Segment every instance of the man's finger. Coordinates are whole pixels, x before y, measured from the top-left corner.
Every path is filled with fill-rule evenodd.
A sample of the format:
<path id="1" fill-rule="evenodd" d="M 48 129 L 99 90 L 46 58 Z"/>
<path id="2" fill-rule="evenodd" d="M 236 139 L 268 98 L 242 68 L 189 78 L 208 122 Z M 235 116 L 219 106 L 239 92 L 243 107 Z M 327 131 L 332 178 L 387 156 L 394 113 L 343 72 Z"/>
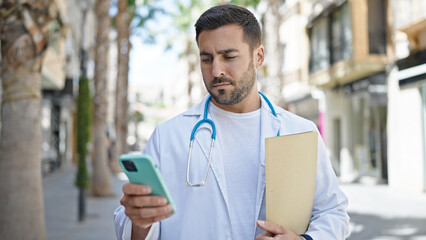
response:
<path id="1" fill-rule="evenodd" d="M 172 211 L 173 207 L 169 204 L 168 205 L 160 207 L 138 208 L 127 207 L 125 210 L 125 214 L 129 217 L 138 218 L 150 218 L 162 215 L 168 214 Z"/>
<path id="2" fill-rule="evenodd" d="M 123 196 L 120 200 L 120 204 L 126 207 L 126 208 L 130 207 L 134 208 L 149 207 L 163 206 L 167 204 L 167 199 L 161 196 L 147 196 L 127 195 L 123 195 Z"/>
<path id="3" fill-rule="evenodd" d="M 151 189 L 149 186 L 145 185 L 137 184 L 127 183 L 123 185 L 123 193 L 129 195 L 147 195 L 151 193 Z"/>
<path id="4" fill-rule="evenodd" d="M 256 235 L 256 240 L 267 240 L 272 238 L 266 235 L 268 234 L 264 233 L 262 234 L 261 234 L 257 236 Z"/>
<path id="5" fill-rule="evenodd" d="M 133 196 L 135 197 L 129 197 L 129 199 L 128 200 L 131 205 L 135 207 L 158 207 L 163 206 L 167 204 L 167 200 L 165 197 L 159 196 L 143 196 L 139 197 Z"/>
<path id="6" fill-rule="evenodd" d="M 174 213 L 172 214 L 167 214 L 159 216 L 157 216 L 149 218 L 131 218 L 133 224 L 135 224 L 143 228 L 146 228 L 150 226 L 154 223 L 165 219 L 170 217 L 175 214 Z"/>
<path id="7" fill-rule="evenodd" d="M 282 226 L 278 224 L 268 221 L 264 221 L 258 220 L 257 223 L 258 226 L 262 229 L 268 232 L 275 234 L 275 235 L 280 234 L 285 234 L 288 230 Z"/>
<path id="8" fill-rule="evenodd" d="M 143 207 L 140 211 L 140 215 L 144 217 L 145 218 L 154 217 L 162 215 L 169 214 L 172 212 L 173 208 L 169 203 L 168 205 L 160 207 L 144 208 Z"/>

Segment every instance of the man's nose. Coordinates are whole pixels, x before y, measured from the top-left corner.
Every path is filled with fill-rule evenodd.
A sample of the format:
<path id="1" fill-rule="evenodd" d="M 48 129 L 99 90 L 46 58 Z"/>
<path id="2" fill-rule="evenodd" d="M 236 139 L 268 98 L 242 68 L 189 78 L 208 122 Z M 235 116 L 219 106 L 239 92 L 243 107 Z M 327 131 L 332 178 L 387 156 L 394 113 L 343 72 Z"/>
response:
<path id="1" fill-rule="evenodd" d="M 222 62 L 216 58 L 216 59 L 213 60 L 212 65 L 212 76 L 215 77 L 221 77 L 225 76 L 225 74 Z"/>

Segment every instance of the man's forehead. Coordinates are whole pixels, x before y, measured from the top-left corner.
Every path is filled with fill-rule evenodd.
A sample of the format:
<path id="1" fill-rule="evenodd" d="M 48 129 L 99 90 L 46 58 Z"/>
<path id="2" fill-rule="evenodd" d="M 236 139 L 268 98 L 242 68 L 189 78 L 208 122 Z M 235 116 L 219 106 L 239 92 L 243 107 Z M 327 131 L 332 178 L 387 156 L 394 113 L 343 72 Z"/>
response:
<path id="1" fill-rule="evenodd" d="M 215 29 L 207 29 L 202 31 L 199 36 L 198 41 L 200 42 L 201 39 L 205 40 L 205 38 L 212 38 L 210 37 L 215 36 L 218 38 L 224 38 L 229 37 L 238 40 L 238 36 L 242 37 L 239 40 L 243 40 L 244 33 L 243 32 L 243 28 L 240 26 L 236 24 L 229 24 L 217 28 Z M 207 36 L 209 37 L 204 37 Z"/>
<path id="2" fill-rule="evenodd" d="M 233 24 L 229 24 L 231 25 L 226 25 L 213 30 L 205 30 L 200 33 L 198 40 L 198 45 L 200 52 L 213 52 L 211 51 L 225 53 L 231 49 L 241 51 L 247 46 L 248 48 L 248 43 L 244 40 L 243 29 L 239 25 Z"/>

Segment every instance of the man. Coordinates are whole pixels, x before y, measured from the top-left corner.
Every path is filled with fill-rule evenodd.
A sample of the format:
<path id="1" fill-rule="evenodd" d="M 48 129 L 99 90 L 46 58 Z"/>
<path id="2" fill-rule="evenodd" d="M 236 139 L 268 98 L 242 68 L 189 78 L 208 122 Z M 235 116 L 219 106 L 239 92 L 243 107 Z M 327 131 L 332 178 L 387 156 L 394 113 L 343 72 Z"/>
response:
<path id="1" fill-rule="evenodd" d="M 295 240 L 305 239 L 324 240 L 343 240 L 348 234 L 347 198 L 340 190 L 334 173 L 327 158 L 323 142 L 319 136 L 318 164 L 314 204 L 310 224 L 306 234 L 299 236 L 284 227 L 265 220 L 265 177 L 264 138 L 270 137 L 317 130 L 313 123 L 288 112 L 274 105 L 269 106 L 269 101 L 258 93 L 256 82 L 256 70 L 262 66 L 264 59 L 264 48 L 261 44 L 261 34 L 260 27 L 253 14 L 244 8 L 232 5 L 221 5 L 212 8 L 203 13 L 195 25 L 196 29 L 196 40 L 200 51 L 201 69 L 205 86 L 209 93 L 200 104 L 157 127 L 143 152 L 152 155 L 156 161 L 173 198 L 176 208 L 175 215 L 168 214 L 173 210 L 163 197 L 149 195 L 151 189 L 147 186 L 127 183 L 123 187 L 122 205 L 115 212 L 116 231 L 118 239 L 245 239 L 273 239 L 266 235 L 265 231 L 275 234 L 274 239 Z M 190 164 L 187 169 L 189 139 L 193 130 L 194 140 Z M 218 131 L 214 148 L 210 148 L 214 130 Z M 213 124 L 204 123 L 196 129 L 192 128 L 202 119 Z M 186 185 L 203 185 L 197 188 Z M 210 172 L 204 177 L 206 169 Z M 209 162 L 211 152 L 211 166 Z"/>

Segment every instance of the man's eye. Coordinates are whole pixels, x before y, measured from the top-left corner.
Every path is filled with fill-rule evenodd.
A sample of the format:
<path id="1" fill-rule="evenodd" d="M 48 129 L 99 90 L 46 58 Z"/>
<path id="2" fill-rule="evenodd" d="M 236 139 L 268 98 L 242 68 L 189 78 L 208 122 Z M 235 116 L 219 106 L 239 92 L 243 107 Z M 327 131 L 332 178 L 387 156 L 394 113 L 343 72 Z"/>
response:
<path id="1" fill-rule="evenodd" d="M 200 60 L 203 61 L 201 62 L 206 63 L 211 62 L 211 58 L 205 58 Z"/>
<path id="2" fill-rule="evenodd" d="M 229 59 L 227 60 L 232 59 L 236 58 L 236 56 L 226 56 L 225 59 Z"/>

